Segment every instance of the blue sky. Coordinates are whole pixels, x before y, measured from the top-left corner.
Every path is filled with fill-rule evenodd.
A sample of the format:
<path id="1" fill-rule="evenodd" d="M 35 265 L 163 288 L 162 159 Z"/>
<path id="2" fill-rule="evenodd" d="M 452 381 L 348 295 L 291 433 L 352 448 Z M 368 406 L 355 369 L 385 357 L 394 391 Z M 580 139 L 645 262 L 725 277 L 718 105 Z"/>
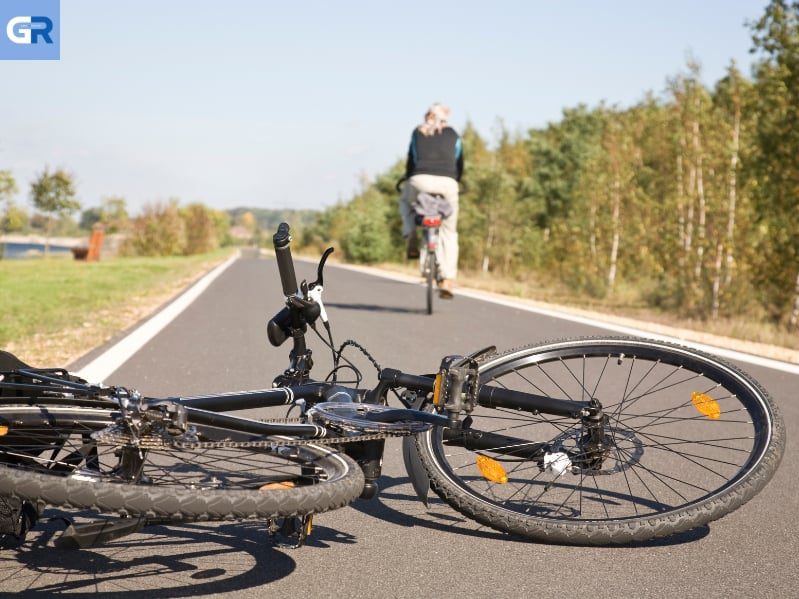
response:
<path id="1" fill-rule="evenodd" d="M 702 64 L 705 83 L 717 81 L 733 58 L 747 74 L 752 63 L 750 34 L 744 22 L 760 17 L 767 1 L 523 1 L 401 2 L 193 0 L 61 0 L 61 60 L 57 62 L 0 62 L 4 90 L 0 98 L 0 169 L 11 169 L 21 187 L 17 200 L 26 204 L 30 180 L 46 165 L 73 171 L 84 207 L 99 205 L 101 196 L 123 195 L 134 212 L 145 203 L 178 196 L 183 203 L 199 201 L 221 209 L 238 206 L 320 208 L 350 197 L 362 178 L 380 172 L 404 156 L 411 131 L 431 101 L 450 104 L 456 129 L 469 120 L 489 139 L 500 117 L 511 130 L 522 131 L 558 119 L 562 109 L 583 102 L 593 107 L 601 101 L 626 106 L 640 100 L 648 89 L 661 94 L 668 78 L 683 71 L 690 53 Z"/>

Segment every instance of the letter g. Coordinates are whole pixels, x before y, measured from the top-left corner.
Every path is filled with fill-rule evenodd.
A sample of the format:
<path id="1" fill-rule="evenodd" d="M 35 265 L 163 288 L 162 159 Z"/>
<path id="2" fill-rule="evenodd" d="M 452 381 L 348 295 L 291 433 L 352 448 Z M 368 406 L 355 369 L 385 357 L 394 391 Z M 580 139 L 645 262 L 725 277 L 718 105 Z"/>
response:
<path id="1" fill-rule="evenodd" d="M 20 44 L 31 44 L 31 27 L 30 29 L 31 20 L 31 16 L 18 16 L 11 19 L 8 23 L 6 29 L 7 36 L 13 43 Z"/>

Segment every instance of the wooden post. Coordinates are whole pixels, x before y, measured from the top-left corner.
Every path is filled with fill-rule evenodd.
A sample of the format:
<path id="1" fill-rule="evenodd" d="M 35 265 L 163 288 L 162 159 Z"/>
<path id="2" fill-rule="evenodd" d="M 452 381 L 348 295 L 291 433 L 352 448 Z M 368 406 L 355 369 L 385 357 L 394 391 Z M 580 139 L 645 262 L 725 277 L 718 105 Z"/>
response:
<path id="1" fill-rule="evenodd" d="M 100 258 L 100 254 L 104 236 L 104 228 L 102 224 L 98 223 L 92 227 L 92 231 L 89 242 L 88 253 L 86 257 L 86 261 L 98 261 Z"/>

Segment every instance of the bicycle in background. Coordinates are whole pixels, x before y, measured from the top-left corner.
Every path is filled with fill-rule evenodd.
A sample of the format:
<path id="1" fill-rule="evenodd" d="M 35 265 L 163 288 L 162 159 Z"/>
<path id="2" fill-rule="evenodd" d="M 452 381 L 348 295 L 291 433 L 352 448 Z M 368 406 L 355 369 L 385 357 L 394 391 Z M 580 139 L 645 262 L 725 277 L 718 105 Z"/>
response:
<path id="1" fill-rule="evenodd" d="M 430 316 L 433 312 L 433 303 L 435 291 L 435 287 L 440 285 L 443 279 L 441 275 L 438 256 L 439 240 L 439 230 L 444 220 L 452 214 L 452 207 L 442 194 L 431 194 L 420 191 L 411 205 L 415 215 L 415 225 L 422 229 L 422 236 L 420 258 L 421 272 L 426 284 L 426 313 Z M 448 299 L 452 299 L 452 292 L 448 289 L 441 287 L 439 293 Z M 404 178 L 397 181 L 396 190 L 401 191 Z M 412 235 L 418 244 L 415 231 Z"/>

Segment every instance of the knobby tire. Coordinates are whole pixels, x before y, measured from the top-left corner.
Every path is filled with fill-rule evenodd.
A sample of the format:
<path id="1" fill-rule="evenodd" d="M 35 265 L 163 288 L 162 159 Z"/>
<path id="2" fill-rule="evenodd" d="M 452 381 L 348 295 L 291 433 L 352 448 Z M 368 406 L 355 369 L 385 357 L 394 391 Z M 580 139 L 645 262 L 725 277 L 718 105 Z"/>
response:
<path id="1" fill-rule="evenodd" d="M 671 535 L 702 526 L 740 507 L 764 487 L 776 470 L 785 448 L 785 429 L 780 413 L 765 390 L 742 370 L 708 354 L 669 343 L 628 338 L 562 340 L 514 350 L 485 360 L 480 366 L 481 382 L 570 400 L 600 399 L 610 420 L 605 429 L 612 439 L 611 449 L 600 470 L 584 468 L 558 476 L 523 453 L 524 443 L 549 442 L 551 451 L 577 446 L 582 433 L 579 422 L 542 414 L 478 407 L 472 415 L 471 428 L 519 438 L 519 448 L 474 451 L 444 443 L 441 427 L 418 435 L 416 447 L 436 492 L 456 510 L 492 528 L 548 542 L 575 544 L 627 543 Z M 507 483 L 491 482 L 476 467 L 478 453 L 498 461 L 507 470 Z"/>

